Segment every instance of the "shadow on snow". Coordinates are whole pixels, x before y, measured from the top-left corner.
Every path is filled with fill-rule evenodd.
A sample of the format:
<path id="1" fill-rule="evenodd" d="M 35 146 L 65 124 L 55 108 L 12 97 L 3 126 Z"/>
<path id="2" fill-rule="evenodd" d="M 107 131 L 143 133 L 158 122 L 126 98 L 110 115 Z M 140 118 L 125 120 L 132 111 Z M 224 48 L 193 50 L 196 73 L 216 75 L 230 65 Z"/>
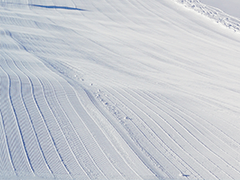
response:
<path id="1" fill-rule="evenodd" d="M 41 7 L 42 8 L 57 9 L 62 9 L 71 10 L 86 11 L 85 9 L 76 8 L 72 7 L 62 6 L 49 6 L 45 5 L 31 4 L 27 4 L 30 6 Z"/>

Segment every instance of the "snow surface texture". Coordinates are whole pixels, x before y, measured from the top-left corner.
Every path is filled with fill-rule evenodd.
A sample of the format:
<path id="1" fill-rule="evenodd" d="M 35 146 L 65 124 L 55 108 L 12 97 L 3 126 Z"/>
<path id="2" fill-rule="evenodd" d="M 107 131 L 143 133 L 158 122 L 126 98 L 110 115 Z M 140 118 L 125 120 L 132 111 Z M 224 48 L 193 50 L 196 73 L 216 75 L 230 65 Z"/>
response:
<path id="1" fill-rule="evenodd" d="M 207 5 L 202 3 L 198 0 L 175 0 L 175 1 L 184 5 L 187 7 L 188 7 L 214 20 L 218 23 L 220 23 L 226 26 L 235 31 L 240 31 L 240 9 L 239 11 L 240 6 L 240 2 L 235 0 L 232 0 L 232 5 L 229 5 L 231 2 L 224 0 L 217 1 L 217 2 L 213 0 L 204 0 L 208 3 L 210 3 L 214 5 L 219 4 L 220 4 L 220 7 L 225 7 L 223 2 L 227 2 L 225 3 L 228 4 L 226 11 L 230 12 L 232 14 L 237 16 L 238 17 L 234 17 L 222 11 L 222 10 L 212 6 Z M 232 13 L 231 11 L 232 9 Z"/>
<path id="2" fill-rule="evenodd" d="M 240 1 L 236 0 L 200 0 L 202 3 L 216 7 L 220 9 L 226 13 L 232 16 L 236 16 L 234 17 L 240 18 L 240 10 L 239 12 L 240 6 Z"/>
<path id="3" fill-rule="evenodd" d="M 214 22 L 210 19 L 185 7 L 173 0 L 41 0 L 0 0 L 0 179 L 100 179 L 130 179 L 240 179 L 240 98 L 240 60 L 240 35 L 237 28 L 238 20 L 223 13 L 215 8 L 204 5 L 196 1 L 180 1 L 191 8 L 199 10 L 210 17 L 222 18 L 224 23 L 235 21 L 231 26 L 236 32 Z"/>

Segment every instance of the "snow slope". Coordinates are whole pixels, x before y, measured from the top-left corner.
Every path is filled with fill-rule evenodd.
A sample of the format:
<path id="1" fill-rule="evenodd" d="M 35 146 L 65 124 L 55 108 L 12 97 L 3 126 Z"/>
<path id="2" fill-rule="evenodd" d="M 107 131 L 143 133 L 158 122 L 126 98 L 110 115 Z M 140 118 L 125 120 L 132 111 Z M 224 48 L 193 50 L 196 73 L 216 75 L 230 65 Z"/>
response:
<path id="1" fill-rule="evenodd" d="M 240 6 L 240 2 L 236 0 L 229 0 L 231 1 L 221 0 L 216 1 L 214 0 L 205 0 L 201 1 L 197 0 L 174 0 L 177 2 L 184 5 L 184 6 L 194 10 L 208 17 L 216 22 L 221 24 L 235 31 L 240 31 L 240 12 L 239 10 Z M 208 4 L 203 4 L 202 2 L 206 2 Z M 213 6 L 206 5 L 209 4 Z"/>
<path id="2" fill-rule="evenodd" d="M 201 2 L 206 4 L 209 5 L 216 7 L 222 10 L 228 14 L 236 17 L 240 18 L 240 10 L 239 12 L 240 5 L 240 1 L 236 0 L 217 0 L 219 1 L 215 0 L 201 0 Z"/>
<path id="3" fill-rule="evenodd" d="M 240 72 L 240 35 L 238 27 L 239 19 L 228 14 L 194 0 L 179 1 L 175 0 L 58 0 L 0 0 L 0 179 L 148 179 L 240 179 L 240 139 L 238 135 L 240 128 L 240 86 L 239 82 Z"/>

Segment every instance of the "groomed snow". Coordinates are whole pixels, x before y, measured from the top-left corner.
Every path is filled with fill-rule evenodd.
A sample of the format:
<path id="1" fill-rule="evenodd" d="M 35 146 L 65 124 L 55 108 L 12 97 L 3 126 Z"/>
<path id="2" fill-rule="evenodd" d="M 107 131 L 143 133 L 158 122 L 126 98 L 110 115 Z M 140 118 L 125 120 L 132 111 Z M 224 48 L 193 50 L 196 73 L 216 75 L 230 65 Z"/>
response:
<path id="1" fill-rule="evenodd" d="M 220 10 L 221 6 L 213 0 L 207 2 L 194 0 L 42 0 L 0 0 L 0 179 L 65 179 L 74 179 L 78 180 L 93 179 L 103 180 L 108 179 L 146 180 L 161 179 L 240 179 L 240 122 L 240 82 L 240 41 L 239 16 L 228 15 L 226 9 Z"/>

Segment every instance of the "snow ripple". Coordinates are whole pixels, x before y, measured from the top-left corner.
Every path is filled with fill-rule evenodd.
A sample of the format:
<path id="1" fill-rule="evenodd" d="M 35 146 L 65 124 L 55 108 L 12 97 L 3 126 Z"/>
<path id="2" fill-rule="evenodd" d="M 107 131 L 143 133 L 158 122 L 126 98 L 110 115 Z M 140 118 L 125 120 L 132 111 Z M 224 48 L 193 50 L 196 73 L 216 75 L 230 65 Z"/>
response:
<path id="1" fill-rule="evenodd" d="M 240 179 L 240 137 L 235 135 L 240 131 L 239 118 L 240 113 L 239 98 L 240 86 L 239 43 L 238 34 L 230 31 L 218 33 L 220 30 L 211 31 L 208 26 L 197 23 L 199 16 L 183 7 L 179 11 L 179 6 L 176 2 L 195 10 L 239 32 L 239 20 L 229 16 L 217 9 L 203 4 L 196 0 L 178 0 L 170 1 L 148 0 L 96 0 L 0 0 L 0 149 L 0 179 L 94 179 L 98 180 L 107 179 L 199 179 Z M 192 14 L 192 18 L 186 17 L 187 13 Z"/>

